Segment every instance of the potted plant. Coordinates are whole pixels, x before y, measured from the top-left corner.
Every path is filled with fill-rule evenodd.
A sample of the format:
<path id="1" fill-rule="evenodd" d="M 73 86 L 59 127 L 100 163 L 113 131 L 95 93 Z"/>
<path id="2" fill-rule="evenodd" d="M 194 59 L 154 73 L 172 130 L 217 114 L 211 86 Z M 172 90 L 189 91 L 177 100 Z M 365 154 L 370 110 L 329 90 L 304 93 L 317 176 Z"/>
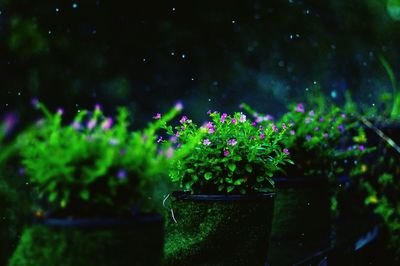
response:
<path id="1" fill-rule="evenodd" d="M 282 142 L 290 151 L 290 158 L 296 163 L 285 168 L 285 176 L 274 179 L 277 191 L 274 218 L 272 228 L 269 258 L 272 265 L 289 265 L 295 263 L 319 250 L 329 245 L 331 230 L 331 208 L 336 208 L 336 198 L 331 196 L 338 190 L 344 189 L 349 181 L 347 174 L 354 175 L 364 171 L 366 166 L 359 163 L 355 164 L 356 159 L 368 151 L 365 145 L 364 133 L 361 128 L 357 133 L 356 141 L 350 140 L 351 146 L 346 140 L 345 136 L 355 125 L 347 114 L 342 113 L 339 108 L 333 107 L 327 112 L 319 108 L 307 110 L 302 103 L 290 107 L 290 109 L 277 122 L 273 122 L 271 116 L 260 114 L 247 105 L 242 103 L 243 108 L 255 117 L 256 121 L 265 126 L 279 124 L 284 128 L 288 128 Z"/>
<path id="2" fill-rule="evenodd" d="M 130 265 L 160 265 L 163 253 L 163 224 L 162 217 L 154 212 L 162 199 L 154 196 L 160 193 L 155 185 L 163 180 L 171 152 L 165 144 L 159 148 L 157 130 L 180 111 L 182 105 L 178 105 L 165 115 L 157 114 L 155 122 L 149 124 L 147 128 L 131 132 L 128 127 L 128 111 L 124 108 L 120 108 L 115 121 L 110 117 L 105 117 L 99 105 L 91 112 L 81 110 L 76 116 L 71 124 L 65 125 L 63 121 L 63 110 L 58 110 L 55 114 L 49 112 L 41 102 L 35 102 L 36 106 L 44 112 L 45 117 L 34 130 L 20 139 L 21 153 L 26 173 L 36 188 L 42 201 L 42 210 L 36 211 L 34 223 L 24 230 L 18 247 L 10 261 L 10 266 L 33 265 Z"/>
<path id="3" fill-rule="evenodd" d="M 191 149 L 189 153 L 175 161 L 170 171 L 171 180 L 178 184 L 183 191 L 173 193 L 169 216 L 167 220 L 167 231 L 165 249 L 166 265 L 262 265 L 266 263 L 270 230 L 273 214 L 274 193 L 270 193 L 273 186 L 272 178 L 277 171 L 281 170 L 284 165 L 289 162 L 288 155 L 289 151 L 281 146 L 281 141 L 285 133 L 284 129 L 277 133 L 273 127 L 260 127 L 255 122 L 247 120 L 245 114 L 237 113 L 232 115 L 209 112 L 210 121 L 200 127 L 185 116 L 180 120 L 180 125 L 173 130 L 171 126 L 167 128 L 169 133 L 177 137 L 178 145 L 185 145 Z"/>

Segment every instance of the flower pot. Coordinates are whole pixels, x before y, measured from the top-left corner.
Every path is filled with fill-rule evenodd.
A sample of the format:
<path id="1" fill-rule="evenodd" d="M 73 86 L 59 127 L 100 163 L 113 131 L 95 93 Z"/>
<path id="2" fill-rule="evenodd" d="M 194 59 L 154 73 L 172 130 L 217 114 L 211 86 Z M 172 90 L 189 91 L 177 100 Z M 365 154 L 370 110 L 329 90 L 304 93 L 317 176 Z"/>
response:
<path id="1" fill-rule="evenodd" d="M 22 235 L 20 243 L 10 261 L 10 266 L 47 265 L 84 266 L 91 265 L 114 266 L 137 265 L 161 265 L 163 250 L 163 221 L 160 215 L 141 215 L 130 219 L 47 219 L 35 223 L 25 229 Z"/>
<path id="2" fill-rule="evenodd" d="M 272 266 L 279 265 L 291 265 L 311 255 L 325 246 L 329 245 L 330 230 L 331 226 L 330 213 L 330 202 L 329 183 L 327 178 L 281 178 L 275 180 L 277 196 L 275 203 L 274 218 L 272 226 L 271 241 L 268 257 L 268 261 Z"/>
<path id="3" fill-rule="evenodd" d="M 262 193 L 250 195 L 191 195 L 183 193 L 175 192 L 172 200 L 170 217 L 166 221 L 165 264 L 170 265 L 264 265 L 267 257 L 275 197 L 275 193 Z"/>

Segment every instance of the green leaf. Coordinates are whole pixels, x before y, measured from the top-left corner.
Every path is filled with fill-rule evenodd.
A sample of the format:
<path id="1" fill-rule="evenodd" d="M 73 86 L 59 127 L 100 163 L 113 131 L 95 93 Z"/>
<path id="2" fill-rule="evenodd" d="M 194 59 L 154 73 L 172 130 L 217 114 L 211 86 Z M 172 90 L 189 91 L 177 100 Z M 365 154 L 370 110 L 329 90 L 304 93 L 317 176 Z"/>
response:
<path id="1" fill-rule="evenodd" d="M 234 185 L 239 186 L 247 181 L 246 179 L 242 178 L 237 180 L 234 182 Z"/>
<path id="2" fill-rule="evenodd" d="M 257 180 L 256 178 L 257 182 L 259 182 L 259 183 L 264 181 L 266 179 L 264 177 L 260 176 L 258 178 L 257 176 Z"/>
<path id="3" fill-rule="evenodd" d="M 51 192 L 48 198 L 49 202 L 54 202 L 56 199 L 58 195 L 59 194 L 55 191 L 53 192 Z"/>
<path id="4" fill-rule="evenodd" d="M 228 164 L 228 167 L 231 172 L 234 172 L 236 169 L 236 164 L 232 163 Z"/>
<path id="5" fill-rule="evenodd" d="M 246 171 L 250 173 L 254 172 L 253 171 L 253 167 L 249 164 L 246 164 L 245 167 Z"/>
<path id="6" fill-rule="evenodd" d="M 86 201 L 89 200 L 90 196 L 90 195 L 89 191 L 85 189 L 86 190 L 82 190 L 80 193 L 80 197 L 84 200 Z"/>
<path id="7" fill-rule="evenodd" d="M 219 185 L 218 187 L 218 191 L 222 191 L 225 187 L 224 185 Z"/>
<path id="8" fill-rule="evenodd" d="M 208 180 L 209 180 L 213 177 L 211 172 L 208 172 L 204 174 L 205 179 Z"/>
<path id="9" fill-rule="evenodd" d="M 234 186 L 229 186 L 228 185 L 227 190 L 228 193 L 234 190 Z"/>

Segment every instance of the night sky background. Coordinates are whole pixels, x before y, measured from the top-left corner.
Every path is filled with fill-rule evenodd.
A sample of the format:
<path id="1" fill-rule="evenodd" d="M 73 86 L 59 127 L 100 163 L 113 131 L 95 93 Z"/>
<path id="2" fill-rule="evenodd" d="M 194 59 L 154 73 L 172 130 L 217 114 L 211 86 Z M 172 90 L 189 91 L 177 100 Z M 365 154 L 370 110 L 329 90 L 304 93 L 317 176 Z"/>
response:
<path id="1" fill-rule="evenodd" d="M 230 1 L 124 1 L 84 0 L 78 1 L 0 0 L 0 113 L 17 112 L 22 122 L 27 123 L 37 117 L 30 104 L 31 98 L 38 98 L 51 108 L 63 107 L 68 116 L 83 108 L 91 108 L 97 103 L 101 103 L 107 112 L 113 113 L 118 105 L 129 106 L 138 125 L 143 125 L 157 112 L 164 112 L 180 99 L 186 107 L 185 113 L 196 119 L 204 119 L 208 109 L 233 112 L 243 100 L 263 112 L 278 115 L 284 111 L 288 103 L 303 100 L 318 87 L 337 104 L 343 103 L 344 92 L 349 89 L 359 104 L 372 105 L 384 91 L 391 91 L 390 82 L 378 59 L 379 54 L 385 56 L 392 65 L 395 73 L 399 73 L 400 17 L 395 11 L 397 1 L 389 0 L 318 1 L 314 0 Z"/>

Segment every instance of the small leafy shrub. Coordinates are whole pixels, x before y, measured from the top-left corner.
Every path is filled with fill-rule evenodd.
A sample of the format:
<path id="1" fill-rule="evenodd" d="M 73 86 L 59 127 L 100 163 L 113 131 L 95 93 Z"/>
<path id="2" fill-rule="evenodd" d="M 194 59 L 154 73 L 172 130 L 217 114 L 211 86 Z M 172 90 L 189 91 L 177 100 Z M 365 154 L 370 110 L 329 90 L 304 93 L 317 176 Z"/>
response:
<path id="1" fill-rule="evenodd" d="M 291 151 L 291 157 L 296 164 L 289 168 L 287 173 L 289 177 L 322 176 L 336 176 L 344 173 L 346 169 L 350 171 L 350 175 L 355 175 L 366 171 L 366 166 L 359 161 L 361 157 L 372 149 L 365 147 L 366 139 L 365 133 L 361 127 L 355 128 L 358 124 L 352 116 L 344 113 L 338 107 L 333 107 L 327 112 L 310 110 L 306 110 L 303 104 L 301 103 L 290 107 L 289 111 L 283 115 L 277 124 L 285 128 L 290 127 L 282 141 L 284 145 Z M 256 121 L 265 126 L 274 124 L 271 116 L 260 114 L 251 109 L 248 105 L 244 104 L 241 106 L 255 117 Z"/>
<path id="2" fill-rule="evenodd" d="M 20 140 L 21 152 L 25 169 L 33 184 L 37 187 L 40 197 L 44 199 L 44 203 L 58 215 L 67 216 L 95 216 L 126 215 L 130 213 L 134 205 L 140 203 L 141 210 L 152 210 L 155 204 L 152 200 L 154 185 L 162 181 L 162 176 L 167 174 L 169 160 L 172 155 L 172 147 L 167 147 L 168 142 L 163 143 L 158 139 L 157 130 L 181 111 L 181 106 L 177 105 L 162 117 L 159 113 L 157 119 L 146 128 L 132 132 L 129 129 L 129 114 L 125 108 L 119 108 L 115 121 L 110 117 L 106 117 L 98 105 L 93 112 L 80 111 L 70 124 L 63 123 L 63 113 L 61 109 L 54 113 L 49 112 L 41 102 L 35 102 L 36 107 L 43 111 L 45 118 L 39 122 L 35 129 L 30 132 Z"/>
<path id="3" fill-rule="evenodd" d="M 273 187 L 273 182 L 271 178 L 276 172 L 281 170 L 286 163 L 291 162 L 288 158 L 289 150 L 282 147 L 282 139 L 285 138 L 286 129 L 273 126 L 263 127 L 252 121 L 248 120 L 244 114 L 240 113 L 229 115 L 225 113 L 221 114 L 217 112 L 208 112 L 210 121 L 200 127 L 185 116 L 180 120 L 180 125 L 175 128 L 175 132 L 171 126 L 167 127 L 168 133 L 176 138 L 179 146 L 190 148 L 190 152 L 176 160 L 171 169 L 170 175 L 173 181 L 178 183 L 184 189 L 197 194 L 247 194 Z"/>

